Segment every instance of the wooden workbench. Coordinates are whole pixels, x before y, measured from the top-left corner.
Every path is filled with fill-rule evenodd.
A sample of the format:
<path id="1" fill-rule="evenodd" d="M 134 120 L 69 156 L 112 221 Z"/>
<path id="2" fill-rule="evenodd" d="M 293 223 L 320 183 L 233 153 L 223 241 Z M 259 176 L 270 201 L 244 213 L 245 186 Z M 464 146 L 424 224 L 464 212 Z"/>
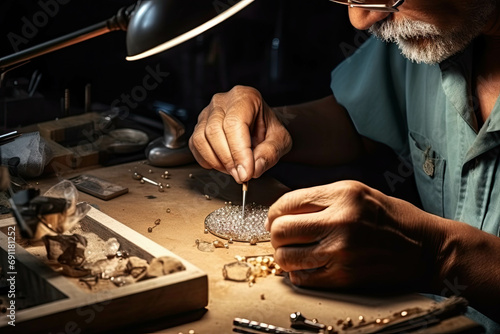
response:
<path id="1" fill-rule="evenodd" d="M 147 332 L 170 333 L 188 333 L 191 329 L 198 333 L 231 333 L 233 318 L 239 317 L 286 327 L 290 326 L 289 313 L 300 311 L 308 317 L 317 319 L 321 322 L 333 325 L 347 317 L 356 319 L 362 314 L 367 320 L 390 314 L 408 307 L 428 306 L 433 302 L 418 295 L 376 297 L 346 295 L 340 294 L 304 293 L 287 284 L 283 277 L 273 276 L 258 279 L 251 288 L 249 284 L 224 280 L 222 273 L 223 265 L 234 261 L 236 255 L 244 256 L 270 254 L 273 250 L 269 242 L 253 245 L 235 242 L 227 248 L 216 248 L 214 252 L 202 252 L 196 248 L 196 239 L 212 241 L 218 238 L 204 232 L 204 219 L 211 212 L 223 206 L 225 201 L 230 200 L 237 204 L 241 198 L 241 187 L 225 175 L 202 169 L 196 165 L 171 168 L 155 168 L 141 162 L 135 162 L 111 167 L 82 170 L 61 170 L 57 176 L 30 181 L 37 187 L 44 191 L 62 179 L 82 174 L 91 174 L 129 188 L 129 193 L 106 201 L 81 193 L 79 199 L 88 202 L 110 216 L 197 266 L 208 274 L 209 284 L 209 302 L 207 308 L 175 319 L 159 319 L 153 322 L 143 323 L 137 318 L 137 326 L 119 329 L 119 333 L 143 333 Z M 249 200 L 268 205 L 288 189 L 272 179 L 263 178 L 249 183 Z M 167 183 L 171 186 L 160 193 L 154 185 L 140 183 L 131 177 L 135 171 L 158 182 Z M 443 326 L 468 326 L 471 322 L 463 316 L 453 322 L 444 323 Z M 159 218 L 162 222 L 149 234 L 148 229 Z M 166 181 L 160 177 L 167 169 L 170 177 Z M 130 305 L 138 308 L 142 305 Z"/>

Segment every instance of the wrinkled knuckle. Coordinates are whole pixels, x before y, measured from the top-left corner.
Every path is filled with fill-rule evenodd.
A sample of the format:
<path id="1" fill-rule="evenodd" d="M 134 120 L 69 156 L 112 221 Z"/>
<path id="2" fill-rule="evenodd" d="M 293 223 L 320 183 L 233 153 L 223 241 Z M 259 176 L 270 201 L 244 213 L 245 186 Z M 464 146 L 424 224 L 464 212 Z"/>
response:
<path id="1" fill-rule="evenodd" d="M 228 115 L 224 118 L 223 125 L 224 131 L 229 132 L 234 131 L 238 129 L 242 126 L 242 122 L 238 116 L 233 114 L 229 115 Z"/>
<path id="2" fill-rule="evenodd" d="M 275 163 L 281 156 L 281 151 L 279 147 L 276 144 L 272 143 L 265 143 L 267 144 L 260 147 L 261 151 L 261 155 L 260 159 L 264 161 L 266 168 Z"/>
<path id="3" fill-rule="evenodd" d="M 228 93 L 217 93 L 213 95 L 210 104 L 212 106 L 217 106 L 221 104 L 225 101 L 227 94 Z"/>
<path id="4" fill-rule="evenodd" d="M 232 88 L 231 92 L 238 93 L 238 94 L 243 93 L 252 93 L 258 91 L 254 88 L 249 86 L 241 85 L 236 85 Z"/>
<path id="5" fill-rule="evenodd" d="M 232 93 L 236 94 L 237 96 L 241 96 L 245 98 L 250 98 L 255 99 L 255 98 L 259 100 L 261 99 L 261 95 L 259 91 L 253 87 L 238 85 L 234 87 L 233 88 L 231 92 Z"/>
<path id="6" fill-rule="evenodd" d="M 358 181 L 349 180 L 347 181 L 342 181 L 343 190 L 348 194 L 351 198 L 360 199 L 364 198 L 369 192 L 369 187 L 365 185 L 365 184 Z"/>
<path id="7" fill-rule="evenodd" d="M 205 136 L 208 137 L 212 137 L 216 136 L 221 133 L 222 129 L 221 128 L 218 124 L 211 122 L 212 123 L 208 123 L 205 128 Z"/>
<path id="8" fill-rule="evenodd" d="M 284 240 L 286 239 L 286 235 L 284 232 L 284 230 L 278 227 L 278 223 L 276 223 L 275 222 L 274 227 L 271 233 L 271 236 L 273 240 Z"/>
<path id="9" fill-rule="evenodd" d="M 291 271 L 292 269 L 290 262 L 287 259 L 285 255 L 284 257 L 283 250 L 280 248 L 278 248 L 275 253 L 275 255 L 274 257 L 277 264 L 285 271 Z"/>
<path id="10" fill-rule="evenodd" d="M 203 132 L 199 131 L 195 131 L 192 135 L 189 141 L 191 146 L 196 149 L 198 149 L 203 146 L 203 145 L 206 141 L 205 137 Z"/>

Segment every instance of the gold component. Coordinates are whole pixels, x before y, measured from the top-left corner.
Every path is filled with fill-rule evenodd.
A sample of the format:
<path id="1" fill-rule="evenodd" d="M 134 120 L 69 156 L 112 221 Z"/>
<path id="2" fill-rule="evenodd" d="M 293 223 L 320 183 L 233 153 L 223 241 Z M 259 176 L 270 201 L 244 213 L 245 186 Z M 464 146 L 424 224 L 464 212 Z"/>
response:
<path id="1" fill-rule="evenodd" d="M 219 240 L 215 240 L 214 239 L 213 244 L 216 248 L 225 248 L 224 244 L 220 241 Z"/>

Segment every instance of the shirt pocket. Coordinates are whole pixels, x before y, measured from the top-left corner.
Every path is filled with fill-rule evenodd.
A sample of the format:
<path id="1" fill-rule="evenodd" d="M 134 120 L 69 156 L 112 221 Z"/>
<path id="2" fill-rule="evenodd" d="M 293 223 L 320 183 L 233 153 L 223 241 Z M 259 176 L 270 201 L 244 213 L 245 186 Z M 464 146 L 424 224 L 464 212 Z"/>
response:
<path id="1" fill-rule="evenodd" d="M 410 149 L 416 183 L 423 207 L 427 212 L 444 217 L 444 204 L 443 191 L 445 166 L 446 162 L 444 158 L 437 153 L 432 144 L 432 142 L 425 137 L 415 132 L 410 132 L 409 136 L 410 142 Z"/>

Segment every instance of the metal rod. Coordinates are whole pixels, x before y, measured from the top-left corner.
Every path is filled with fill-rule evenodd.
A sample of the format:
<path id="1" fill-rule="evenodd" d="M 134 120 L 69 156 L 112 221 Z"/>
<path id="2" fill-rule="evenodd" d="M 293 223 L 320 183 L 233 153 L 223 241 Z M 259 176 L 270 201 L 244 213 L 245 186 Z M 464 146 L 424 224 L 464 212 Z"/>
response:
<path id="1" fill-rule="evenodd" d="M 242 202 L 242 219 L 244 219 L 245 215 L 246 196 L 247 194 L 248 186 L 248 182 L 243 182 L 242 187 L 242 197 L 243 195 Z"/>
<path id="2" fill-rule="evenodd" d="M 142 177 L 142 179 L 140 179 L 146 182 L 154 185 L 156 186 L 160 185 L 158 183 L 152 180 L 145 177 Z"/>
<path id="3" fill-rule="evenodd" d="M 0 72 L 2 72 L 11 66 L 54 51 L 82 42 L 107 33 L 113 31 L 119 30 L 126 31 L 130 17 L 137 4 L 134 4 L 127 7 L 123 7 L 118 10 L 117 14 L 107 20 L 101 22 L 40 44 L 4 57 L 0 59 Z"/>
<path id="4" fill-rule="evenodd" d="M 77 31 L 43 43 L 7 56 L 0 59 L 0 70 L 8 67 L 31 59 L 63 48 L 107 33 L 111 31 L 106 21 L 102 22 Z"/>

